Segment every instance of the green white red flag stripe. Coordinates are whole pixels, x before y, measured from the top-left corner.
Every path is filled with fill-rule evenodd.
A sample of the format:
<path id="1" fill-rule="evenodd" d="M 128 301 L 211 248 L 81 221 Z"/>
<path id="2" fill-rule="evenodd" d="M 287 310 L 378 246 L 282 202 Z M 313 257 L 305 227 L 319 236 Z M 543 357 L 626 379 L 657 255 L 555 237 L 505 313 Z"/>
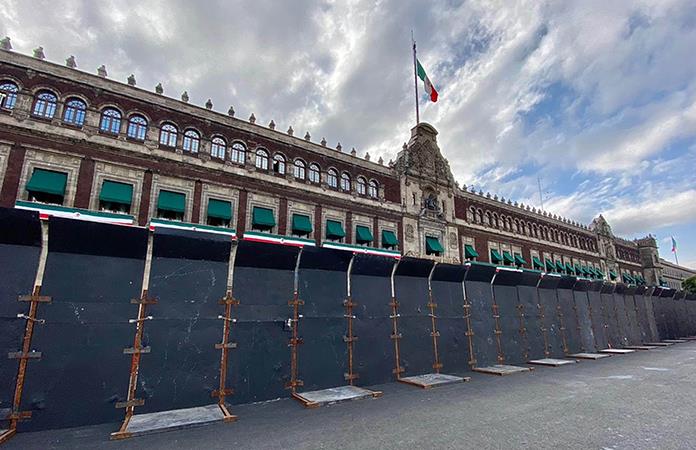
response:
<path id="1" fill-rule="evenodd" d="M 420 62 L 420 61 L 416 60 L 417 62 L 417 73 L 418 77 L 422 80 L 424 84 L 424 88 L 425 92 L 429 95 L 431 101 L 436 102 L 438 98 L 438 93 L 434 86 L 430 80 Z"/>

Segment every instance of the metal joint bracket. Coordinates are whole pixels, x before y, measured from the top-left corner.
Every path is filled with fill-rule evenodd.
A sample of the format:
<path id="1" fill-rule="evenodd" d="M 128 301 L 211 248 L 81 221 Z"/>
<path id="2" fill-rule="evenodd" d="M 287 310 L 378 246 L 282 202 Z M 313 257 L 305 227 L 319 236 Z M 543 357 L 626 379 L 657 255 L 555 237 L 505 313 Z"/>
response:
<path id="1" fill-rule="evenodd" d="M 151 347 L 149 346 L 145 346 L 147 347 L 136 348 L 132 347 L 126 348 L 123 350 L 123 354 L 147 354 L 151 352 Z"/>
<path id="2" fill-rule="evenodd" d="M 26 315 L 22 313 L 18 313 L 16 318 L 25 319 L 29 321 L 41 324 L 45 324 L 45 319 L 36 319 L 32 317 Z"/>

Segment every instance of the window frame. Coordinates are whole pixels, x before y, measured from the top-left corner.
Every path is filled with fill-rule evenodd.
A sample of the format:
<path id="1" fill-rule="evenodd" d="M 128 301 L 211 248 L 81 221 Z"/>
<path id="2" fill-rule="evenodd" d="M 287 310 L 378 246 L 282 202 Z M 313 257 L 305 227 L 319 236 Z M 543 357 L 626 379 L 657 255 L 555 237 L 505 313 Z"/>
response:
<path id="1" fill-rule="evenodd" d="M 233 141 L 230 147 L 230 160 L 234 163 L 244 165 L 246 161 L 247 147 L 243 142 L 239 141 Z"/>
<path id="2" fill-rule="evenodd" d="M 219 136 L 214 136 L 211 140 L 211 150 L 210 152 L 211 158 L 217 158 L 215 159 L 225 160 L 227 156 L 227 142 L 223 137 Z"/>
<path id="3" fill-rule="evenodd" d="M 133 139 L 139 141 L 143 141 L 146 139 L 149 122 L 142 114 L 133 113 L 128 118 L 128 124 L 127 128 L 126 133 L 127 138 Z M 135 130 L 133 134 L 130 131 Z M 141 120 L 140 122 L 137 120 Z"/>
<path id="4" fill-rule="evenodd" d="M 201 135 L 198 131 L 190 128 L 184 131 L 182 143 L 182 151 L 189 153 L 196 154 L 200 151 Z"/>
<path id="5" fill-rule="evenodd" d="M 321 180 L 321 167 L 316 163 L 310 163 L 308 167 L 307 175 L 307 179 L 312 183 L 316 184 L 320 184 Z"/>
<path id="6" fill-rule="evenodd" d="M 62 119 L 65 124 L 77 127 L 82 127 L 85 121 L 87 105 L 85 101 L 77 97 L 70 97 L 65 101 L 63 111 L 63 117 Z M 81 107 L 77 106 L 78 103 Z"/>
<path id="7" fill-rule="evenodd" d="M 112 135 L 119 135 L 121 130 L 123 114 L 117 109 L 113 107 L 105 107 L 100 114 L 99 128 L 99 132 Z"/>
<path id="8" fill-rule="evenodd" d="M 158 141 L 159 145 L 170 148 L 176 148 L 178 139 L 178 127 L 172 123 L 166 122 L 160 126 L 160 131 Z M 173 139 L 173 146 L 172 143 L 172 137 Z"/>
<path id="9" fill-rule="evenodd" d="M 327 171 L 327 184 L 329 188 L 334 189 L 338 189 L 338 185 L 339 183 L 338 179 L 339 175 L 337 170 L 333 168 L 329 168 Z"/>
<path id="10" fill-rule="evenodd" d="M 3 80 L 0 84 L 0 92 L 5 93 L 4 98 L 0 100 L 0 108 L 8 111 L 13 110 L 16 105 L 17 98 L 19 91 L 19 86 L 14 82 L 10 80 Z M 8 89 L 3 87 L 12 87 L 12 89 Z M 11 106 L 7 106 L 9 102 Z"/>
<path id="11" fill-rule="evenodd" d="M 263 148 L 257 148 L 255 152 L 255 165 L 256 169 L 262 170 L 264 171 L 268 171 L 269 165 L 269 152 Z"/>
<path id="12" fill-rule="evenodd" d="M 32 110 L 32 116 L 35 117 L 49 120 L 54 118 L 57 108 L 58 96 L 52 91 L 46 89 L 38 91 L 35 95 Z M 43 98 L 49 96 L 53 99 Z"/>
<path id="13" fill-rule="evenodd" d="M 300 159 L 296 159 L 293 164 L 293 177 L 298 180 L 302 180 L 302 181 L 306 180 L 307 172 L 307 167 L 304 161 Z"/>

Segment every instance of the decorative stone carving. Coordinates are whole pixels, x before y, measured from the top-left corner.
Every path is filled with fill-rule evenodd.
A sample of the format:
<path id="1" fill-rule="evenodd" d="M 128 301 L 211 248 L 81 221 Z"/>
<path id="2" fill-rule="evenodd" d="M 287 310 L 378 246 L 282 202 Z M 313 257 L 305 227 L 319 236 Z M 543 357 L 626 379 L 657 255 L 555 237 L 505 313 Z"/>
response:
<path id="1" fill-rule="evenodd" d="M 186 103 L 188 103 L 189 99 L 189 95 L 188 95 L 187 91 L 184 91 L 181 96 L 181 100 Z"/>
<path id="2" fill-rule="evenodd" d="M 289 126 L 288 131 L 287 129 L 287 134 L 291 136 L 295 135 L 294 134 L 294 131 L 292 127 L 293 126 Z"/>
<path id="3" fill-rule="evenodd" d="M 408 242 L 413 242 L 414 240 L 414 234 L 415 234 L 413 225 L 411 224 L 407 224 L 406 227 L 405 233 L 405 237 Z"/>
<path id="4" fill-rule="evenodd" d="M 426 123 L 420 123 L 411 130 L 411 139 L 402 149 L 397 156 L 395 167 L 401 174 L 414 176 L 427 179 L 437 183 L 452 186 L 456 185 L 447 160 L 442 155 L 436 140 L 437 132 L 432 126 Z"/>
<path id="5" fill-rule="evenodd" d="M 340 143 L 341 142 L 338 142 L 336 148 L 336 150 L 340 152 L 342 151 L 342 147 Z"/>
<path id="6" fill-rule="evenodd" d="M 7 51 L 8 51 L 12 50 L 11 39 L 7 36 L 1 40 L 0 41 L 0 49 Z"/>
<path id="7" fill-rule="evenodd" d="M 105 77 L 104 78 L 108 76 L 107 71 L 105 65 L 102 64 L 102 65 L 97 68 L 97 72 L 98 76 L 103 77 Z"/>
<path id="8" fill-rule="evenodd" d="M 452 232 L 449 235 L 449 247 L 452 249 L 457 249 L 458 242 L 456 233 Z"/>
<path id="9" fill-rule="evenodd" d="M 161 83 L 158 83 L 155 88 L 155 92 L 160 95 L 162 95 L 164 91 L 163 87 Z"/>
<path id="10" fill-rule="evenodd" d="M 369 152 L 366 152 L 364 158 L 366 161 L 370 161 L 370 156 Z"/>
<path id="11" fill-rule="evenodd" d="M 351 150 L 350 154 L 352 155 L 350 156 L 356 156 L 357 153 L 355 148 L 353 147 Z"/>
<path id="12" fill-rule="evenodd" d="M 127 79 L 127 84 L 131 86 L 136 86 L 136 80 L 134 74 L 131 74 Z"/>
<path id="13" fill-rule="evenodd" d="M 213 104 L 210 98 L 209 98 L 205 104 L 206 109 L 211 110 L 213 108 Z"/>
<path id="14" fill-rule="evenodd" d="M 274 121 L 275 120 L 271 120 L 268 125 L 268 126 L 271 130 L 275 130 L 276 125 Z"/>
<path id="15" fill-rule="evenodd" d="M 73 69 L 77 68 L 77 66 L 75 56 L 71 55 L 65 60 L 65 65 L 68 67 Z"/>
<path id="16" fill-rule="evenodd" d="M 601 235 L 609 237 L 614 236 L 610 226 L 601 213 L 599 216 L 592 221 L 590 228 L 595 232 Z"/>
<path id="17" fill-rule="evenodd" d="M 321 145 L 325 147 L 327 144 L 327 142 L 325 138 L 323 136 L 322 139 L 320 143 Z"/>
<path id="18" fill-rule="evenodd" d="M 248 120 L 249 120 L 250 123 L 254 124 L 256 122 L 256 118 L 253 112 L 252 112 Z"/>
<path id="19" fill-rule="evenodd" d="M 310 133 L 307 131 L 304 137 L 304 138 L 306 141 L 310 141 L 311 137 Z"/>
<path id="20" fill-rule="evenodd" d="M 384 161 L 382 157 L 380 156 L 378 160 L 378 164 L 383 165 L 384 163 Z"/>
<path id="21" fill-rule="evenodd" d="M 45 56 L 43 47 L 39 46 L 33 50 L 33 57 L 41 60 L 45 59 Z"/>
<path id="22" fill-rule="evenodd" d="M 229 117 L 234 117 L 235 113 L 233 106 L 230 106 L 227 113 Z"/>

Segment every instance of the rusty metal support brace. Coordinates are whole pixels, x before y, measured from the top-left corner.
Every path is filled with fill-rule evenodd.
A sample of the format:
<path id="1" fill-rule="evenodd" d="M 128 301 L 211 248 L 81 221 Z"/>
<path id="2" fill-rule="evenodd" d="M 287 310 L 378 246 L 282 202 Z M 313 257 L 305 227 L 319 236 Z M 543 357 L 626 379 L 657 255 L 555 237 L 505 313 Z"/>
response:
<path id="1" fill-rule="evenodd" d="M 495 326 L 494 335 L 495 333 L 497 348 L 497 360 L 499 364 L 505 364 L 505 357 L 502 348 L 502 344 L 501 339 L 502 331 L 500 327 L 499 314 L 499 309 L 496 301 L 494 288 L 493 285 L 498 273 L 497 270 L 490 283 L 491 292 L 492 296 L 492 309 Z"/>
<path id="2" fill-rule="evenodd" d="M 395 262 L 392 270 L 390 279 L 391 283 L 391 299 L 389 305 L 391 307 L 392 333 L 390 337 L 394 344 L 395 367 L 392 371 L 398 381 L 401 377 L 401 373 L 403 373 L 405 369 L 400 364 L 400 355 L 399 340 L 403 337 L 398 331 L 398 318 L 400 317 L 398 311 L 399 302 L 397 300 L 395 290 L 395 275 L 401 260 Z"/>
<path id="3" fill-rule="evenodd" d="M 466 330 L 465 335 L 467 339 L 469 354 L 469 359 L 468 363 L 471 369 L 476 368 L 477 362 L 474 352 L 473 338 L 474 334 L 471 324 L 471 305 L 468 298 L 466 288 L 465 280 L 463 279 L 461 282 L 462 287 L 463 299 L 463 303 L 464 317 L 466 324 Z M 463 277 L 466 278 L 466 275 Z"/>
<path id="4" fill-rule="evenodd" d="M 293 298 L 287 303 L 292 309 L 292 316 L 289 321 L 292 331 L 292 336 L 289 340 L 289 344 L 291 355 L 290 380 L 286 383 L 285 388 L 291 390 L 291 395 L 298 400 L 302 401 L 301 397 L 297 395 L 297 388 L 303 386 L 303 381 L 298 379 L 298 374 L 299 370 L 298 363 L 298 348 L 303 342 L 299 336 L 299 332 L 298 328 L 300 315 L 299 312 L 299 307 L 304 305 L 304 301 L 299 298 L 299 269 L 302 253 L 302 247 L 298 253 L 295 266 L 294 277 Z"/>
<path id="5" fill-rule="evenodd" d="M 529 357 L 529 353 L 527 333 L 524 309 L 524 305 L 520 303 L 517 307 L 520 323 L 520 327 L 519 331 L 522 339 L 522 352 L 523 360 L 527 361 Z"/>
<path id="6" fill-rule="evenodd" d="M 428 301 L 427 305 L 430 309 L 431 327 L 431 334 L 432 340 L 434 361 L 432 366 L 435 372 L 439 374 L 443 365 L 440 360 L 438 348 L 438 337 L 441 335 L 437 329 L 437 317 L 435 313 L 437 306 L 434 300 L 432 292 L 432 277 L 436 268 L 438 263 L 436 261 L 432 267 L 428 277 Z"/>

